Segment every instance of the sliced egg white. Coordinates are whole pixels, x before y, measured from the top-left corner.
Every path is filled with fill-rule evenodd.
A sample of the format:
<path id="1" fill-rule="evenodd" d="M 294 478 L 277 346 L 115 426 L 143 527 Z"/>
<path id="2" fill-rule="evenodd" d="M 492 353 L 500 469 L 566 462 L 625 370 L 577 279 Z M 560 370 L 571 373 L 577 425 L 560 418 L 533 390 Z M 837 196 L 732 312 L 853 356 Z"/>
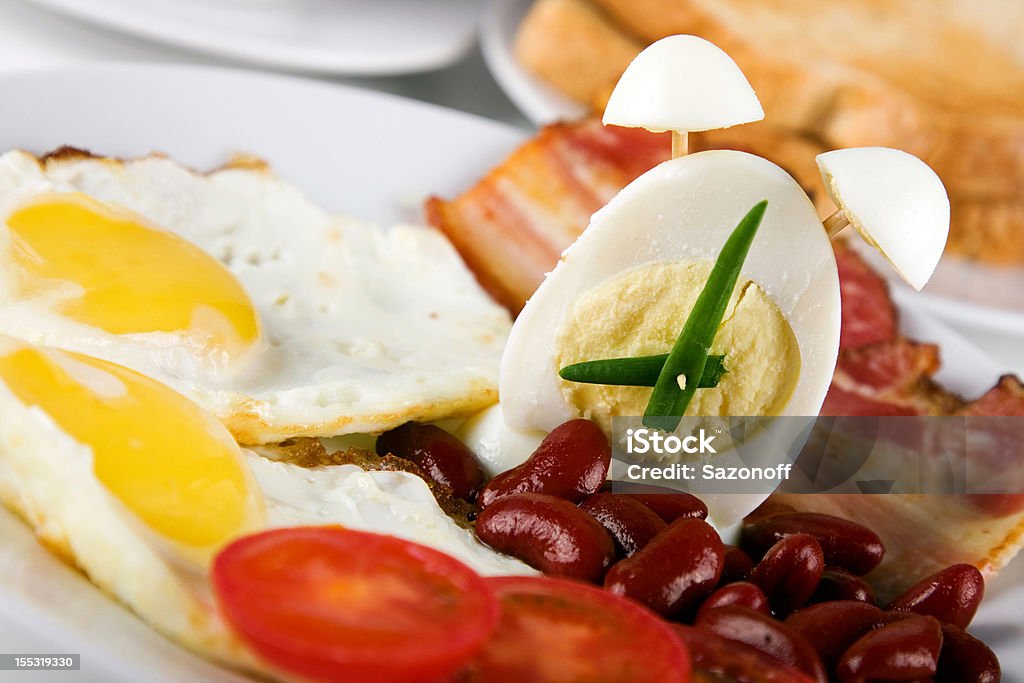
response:
<path id="1" fill-rule="evenodd" d="M 756 282 L 780 310 L 798 342 L 800 357 L 799 376 L 788 401 L 776 414 L 812 416 L 818 413 L 830 383 L 838 352 L 840 304 L 837 268 L 832 247 L 808 197 L 792 177 L 772 162 L 743 152 L 720 150 L 699 153 L 665 162 L 636 179 L 593 216 L 591 223 L 537 290 L 515 322 L 502 360 L 499 384 L 503 416 L 510 428 L 521 430 L 550 430 L 566 420 L 581 416 L 579 409 L 566 401 L 555 360 L 559 329 L 576 304 L 595 288 L 629 270 L 650 264 L 714 260 L 741 217 L 757 202 L 768 199 L 768 208 L 739 278 Z M 685 320 L 677 320 L 674 330 L 681 330 Z M 776 367 L 778 373 L 792 372 L 792 368 Z"/>
<path id="2" fill-rule="evenodd" d="M 637 300 L 637 291 L 663 271 L 679 272 L 690 265 L 705 274 L 740 219 L 757 202 L 768 199 L 768 207 L 739 279 L 758 285 L 749 291 L 761 298 L 759 312 L 775 308 L 789 326 L 799 352 L 797 363 L 771 346 L 755 348 L 771 335 L 756 316 L 741 318 L 743 294 L 735 293 L 731 317 L 719 330 L 736 356 L 726 356 L 725 365 L 733 368 L 715 390 L 700 390 L 687 415 L 732 415 L 732 405 L 759 405 L 724 392 L 758 393 L 764 383 L 780 378 L 790 392 L 755 415 L 816 416 L 832 379 L 838 351 L 840 323 L 839 283 L 834 251 L 810 201 L 796 181 L 776 165 L 760 157 L 736 151 L 709 151 L 667 161 L 638 178 L 594 215 L 589 226 L 530 299 L 513 326 L 500 370 L 500 404 L 507 432 L 549 430 L 567 420 L 585 415 L 609 428 L 608 405 L 581 404 L 558 374 L 560 351 L 566 343 L 565 329 L 608 338 L 608 346 L 638 347 L 632 319 L 617 325 L 614 318 L 621 303 L 632 316 L 639 311 L 622 303 Z M 715 524 L 723 529 L 733 526 L 770 495 L 766 493 L 701 493 Z M 664 322 L 658 347 L 639 340 L 646 353 L 667 353 L 686 318 Z M 704 281 L 690 279 L 686 291 L 659 290 L 649 303 L 653 307 L 693 297 Z M 788 445 L 797 437 L 802 425 L 786 422 L 771 438 Z M 641 416 L 650 388 L 631 388 L 635 416 Z M 700 401 L 700 392 L 718 393 L 716 400 Z M 601 325 L 588 325 L 587 316 L 599 317 Z M 751 373 L 746 383 L 740 373 Z"/>

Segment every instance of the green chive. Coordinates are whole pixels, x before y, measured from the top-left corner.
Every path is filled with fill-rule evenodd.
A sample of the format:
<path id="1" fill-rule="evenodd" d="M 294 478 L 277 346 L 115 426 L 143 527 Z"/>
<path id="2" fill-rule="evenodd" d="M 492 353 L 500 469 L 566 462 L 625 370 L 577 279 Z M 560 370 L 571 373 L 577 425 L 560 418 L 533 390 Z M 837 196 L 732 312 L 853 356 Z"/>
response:
<path id="1" fill-rule="evenodd" d="M 643 418 L 643 425 L 671 432 L 676 429 L 699 384 L 689 384 L 681 390 L 676 380 L 678 376 L 702 377 L 708 360 L 708 353 L 720 325 L 750 247 L 765 212 L 767 200 L 755 205 L 738 224 L 723 247 L 713 267 L 708 279 L 660 372 Z"/>
<path id="2" fill-rule="evenodd" d="M 561 379 L 581 383 L 623 386 L 636 386 L 653 387 L 668 356 L 667 354 L 636 357 L 606 359 L 576 363 L 565 366 L 558 372 Z M 727 371 L 724 365 L 724 357 L 720 355 L 710 355 L 697 388 L 715 388 Z"/>

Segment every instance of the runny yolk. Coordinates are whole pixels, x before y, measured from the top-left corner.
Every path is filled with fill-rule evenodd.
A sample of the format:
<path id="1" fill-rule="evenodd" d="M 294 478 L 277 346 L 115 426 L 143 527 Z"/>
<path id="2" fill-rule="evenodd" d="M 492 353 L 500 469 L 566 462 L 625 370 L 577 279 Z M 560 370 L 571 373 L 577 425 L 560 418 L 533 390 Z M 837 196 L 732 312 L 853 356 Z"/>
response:
<path id="1" fill-rule="evenodd" d="M 20 272 L 21 296 L 32 297 L 53 292 L 58 294 L 57 312 L 79 322 L 116 334 L 163 332 L 186 334 L 189 342 L 201 351 L 227 355 L 217 360 L 227 360 L 257 341 L 260 333 L 257 314 L 242 285 L 218 260 L 176 234 L 150 226 L 145 219 L 125 209 L 103 204 L 82 193 L 47 194 L 17 209 L 5 219 L 13 240 L 13 259 Z"/>
<path id="2" fill-rule="evenodd" d="M 245 530 L 259 513 L 258 493 L 249 486 L 242 454 L 225 429 L 214 418 L 174 391 L 133 371 L 111 363 L 73 353 L 48 349 L 42 350 L 14 342 L 0 349 L 0 381 L 25 405 L 34 406 L 46 413 L 64 433 L 92 450 L 94 472 L 98 480 L 129 510 L 164 538 L 198 549 L 222 544 Z"/>

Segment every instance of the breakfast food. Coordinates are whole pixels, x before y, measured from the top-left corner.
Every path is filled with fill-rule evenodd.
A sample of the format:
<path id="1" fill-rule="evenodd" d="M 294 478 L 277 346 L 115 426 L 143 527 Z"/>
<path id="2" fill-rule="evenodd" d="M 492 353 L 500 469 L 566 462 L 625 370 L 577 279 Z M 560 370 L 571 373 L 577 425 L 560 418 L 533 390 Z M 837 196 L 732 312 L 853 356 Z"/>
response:
<path id="1" fill-rule="evenodd" d="M 582 192 L 557 197 L 525 179 L 540 178 L 597 193 L 607 188 L 588 182 L 593 167 L 608 179 L 618 158 L 620 177 L 635 175 L 638 163 L 658 164 L 669 157 L 669 136 L 628 129 L 602 129 L 592 120 L 546 127 L 464 195 L 449 202 L 436 198 L 427 205 L 435 224 L 454 239 L 479 277 L 482 272 L 514 311 L 531 296 L 522 283 L 540 283 L 545 271 L 557 265 L 553 279 L 566 266 L 558 256 L 570 245 L 563 235 L 581 232 L 585 226 L 574 221 Z M 901 415 L 1024 414 L 1019 379 L 1008 377 L 975 403 L 966 401 L 931 380 L 939 365 L 938 348 L 901 337 L 896 312 L 884 282 L 841 239 L 833 242 L 842 301 L 839 355 L 820 413 L 824 415 Z M 786 502 L 797 509 L 820 510 L 863 521 L 880 532 L 894 550 L 871 577 L 884 595 L 900 590 L 920 570 L 937 569 L 951 563 L 968 562 L 993 574 L 1018 551 L 1022 518 L 1010 495 L 999 511 L 964 499 L 945 511 L 942 502 L 917 503 L 903 496 L 886 496 L 884 505 L 874 496 L 817 496 L 800 494 L 787 497 Z M 942 245 L 945 197 L 929 169 L 893 150 L 845 150 L 824 154 L 811 143 L 794 144 L 790 135 L 773 133 L 788 168 L 802 169 L 796 175 L 807 189 L 824 187 L 801 150 L 818 156 L 827 178 L 840 162 L 867 156 L 893 157 L 921 182 L 897 182 L 884 167 L 870 179 L 871 196 L 898 212 L 913 210 L 912 220 L 928 238 L 897 242 L 889 253 L 898 269 L 902 266 L 919 285 L 929 272 Z M 506 414 L 517 398 L 503 394 L 502 406 L 477 419 L 491 425 L 484 435 L 475 426 L 462 436 L 509 468 L 520 463 L 529 451 L 527 439 L 514 447 L 510 427 L 538 426 Z M 857 216 L 856 199 L 865 202 L 868 235 L 900 234 L 908 222 L 897 223 L 864 198 L 865 187 L 850 187 L 853 194 L 843 197 L 843 180 L 863 178 L 873 171 L 840 163 L 838 183 L 817 193 L 819 217 L 850 208 Z M 547 262 L 519 261 L 517 271 L 492 245 L 536 240 L 541 235 L 548 241 Z M 584 339 L 613 335 L 616 328 L 603 318 L 629 303 L 628 292 L 620 289 L 613 307 L 607 296 L 582 317 L 598 321 L 599 334 L 579 335 Z M 542 332 L 524 337 L 545 348 L 530 348 L 531 363 L 508 364 L 513 384 L 521 374 L 550 372 L 532 361 L 559 350 Z M 546 396 L 564 418 L 580 408 L 564 398 L 556 376 L 542 393 L 537 381 L 527 385 L 533 393 L 524 393 L 526 407 Z M 619 229 L 618 237 L 626 243 L 638 224 L 657 225 L 657 220 L 642 213 Z M 702 134 L 728 136 L 741 148 L 758 137 L 757 130 L 744 139 L 744 127 Z M 600 395 L 620 388 L 580 385 L 568 391 Z M 601 265 L 630 252 L 620 245 L 601 254 Z M 526 309 L 547 306 L 543 287 Z M 912 185 L 920 206 L 899 193 Z M 633 343 L 644 343 L 645 335 L 622 335 Z M 503 202 L 514 200 L 516 211 L 502 211 Z M 600 400 L 586 399 L 587 410 L 600 405 Z M 515 353 L 516 330 L 506 360 Z M 567 288 L 552 288 L 556 301 Z M 838 208 L 828 198 L 838 190 Z M 970 536 L 970 544 L 953 540 Z M 563 258 L 571 262 L 575 248 Z M 558 329 L 550 323 L 539 328 Z"/>
<path id="2" fill-rule="evenodd" d="M 562 253 L 586 227 L 591 215 L 628 183 L 670 156 L 669 134 L 653 134 L 644 130 L 603 125 L 591 117 L 574 123 L 559 123 L 545 127 L 459 197 L 451 199 L 432 197 L 425 206 L 428 220 L 451 240 L 481 283 L 502 304 L 517 314 Z M 822 219 L 836 209 L 824 190 L 814 158 L 825 150 L 819 145 L 763 121 L 755 124 L 689 134 L 689 150 L 727 149 L 755 153 L 774 161 L 794 177 L 815 202 Z M 503 250 L 510 257 L 497 259 L 496 254 Z"/>
<path id="3" fill-rule="evenodd" d="M 695 36 L 675 35 L 653 43 L 633 59 L 617 82 L 604 111 L 603 124 L 630 127 L 641 127 L 654 132 L 668 131 L 687 132 L 726 128 L 763 119 L 764 112 L 757 97 L 743 73 L 732 59 L 716 45 Z"/>
<path id="4" fill-rule="evenodd" d="M 157 156 L 123 161 L 66 150 L 40 159 L 19 150 L 0 157 L 0 333 L 99 357 L 134 369 L 180 391 L 220 418 L 239 441 L 256 445 L 295 437 L 381 431 L 410 420 L 431 420 L 474 411 L 495 401 L 498 362 L 509 325 L 508 316 L 479 290 L 448 243 L 435 232 L 407 225 L 386 230 L 325 212 L 251 158 L 204 175 Z"/>
<path id="5" fill-rule="evenodd" d="M 691 108 L 685 117 L 648 118 L 673 107 L 671 97 L 619 110 L 620 123 L 671 128 L 673 158 L 641 174 L 597 212 L 519 314 L 501 360 L 498 403 L 463 426 L 410 421 L 422 396 L 433 407 L 421 421 L 459 415 L 451 395 L 473 396 L 467 377 L 488 377 L 490 351 L 503 342 L 506 313 L 485 299 L 441 235 L 400 228 L 386 233 L 326 215 L 258 168 L 223 170 L 204 178 L 162 161 L 42 160 L 14 152 L 2 161 L 36 176 L 1 193 L 8 264 L 6 312 L 18 320 L 17 335 L 0 338 L 0 500 L 26 519 L 38 536 L 163 633 L 194 651 L 262 678 L 370 683 L 629 681 L 762 680 L 999 680 L 999 662 L 984 644 L 965 633 L 985 592 L 979 568 L 958 563 L 925 576 L 897 555 L 905 584 L 890 602 L 872 579 L 885 565 L 887 539 L 855 520 L 797 510 L 774 498 L 736 526 L 769 492 L 704 498 L 640 486 L 620 491 L 611 484 L 610 419 L 632 414 L 650 429 L 675 432 L 684 416 L 812 416 L 828 402 L 838 356 L 900 341 L 885 289 L 855 256 L 834 249 L 809 197 L 783 168 L 746 152 L 722 150 L 685 155 L 689 126 L 734 124 L 751 113 L 749 86 L 735 78 L 720 82 L 723 116 Z M 858 193 L 867 183 L 856 165 L 826 177 L 841 213 L 916 283 L 933 265 L 912 263 L 900 238 Z M 304 330 L 304 340 L 263 305 L 266 282 L 236 260 L 260 270 L 268 243 L 286 294 L 336 273 L 348 284 L 329 296 L 301 290 L 327 319 Z M 288 353 L 312 364 L 312 383 L 278 375 L 258 432 L 245 432 L 208 387 L 230 394 L 247 379 L 287 367 Z M 724 54 L 686 38 L 684 50 L 660 51 L 624 85 L 636 97 L 659 87 L 680 54 L 727 72 Z M 288 421 L 310 387 L 325 390 L 334 418 L 303 427 Z M 973 503 L 1000 520 L 1018 515 L 1017 496 Z M 941 203 L 920 228 L 930 248 L 946 237 Z M 844 311 L 840 260 L 866 295 Z M 387 278 L 402 274 L 408 287 L 454 284 L 457 294 L 406 293 Z M 392 408 L 386 416 L 353 418 L 367 393 Z M 842 331 L 852 311 L 876 302 L 873 325 Z M 910 205 L 930 209 L 941 197 L 909 182 Z M 165 203 L 150 201 L 155 177 L 163 189 L 192 189 Z M 489 271 L 494 286 L 516 267 Z M 544 262 L 552 238 L 526 267 Z M 855 380 L 877 380 L 870 364 Z M 602 154 L 616 168 L 614 141 Z M 389 356 L 416 346 L 414 358 Z M 473 435 L 469 445 L 447 430 Z M 842 628 L 819 628 L 839 616 Z"/>
<path id="6" fill-rule="evenodd" d="M 677 33 L 695 34 L 720 44 L 739 64 L 762 100 L 769 120 L 830 147 L 880 145 L 905 149 L 934 168 L 950 190 L 953 207 L 951 252 L 993 263 L 1024 263 L 1024 224 L 1019 219 L 1024 197 L 1020 190 L 1024 172 L 1024 66 L 1016 38 L 1024 28 L 1024 13 L 1019 4 L 990 0 L 975 3 L 898 1 L 815 3 L 798 0 L 755 2 L 704 0 L 538 0 L 522 23 L 516 39 L 516 56 L 524 66 L 572 98 L 602 112 L 615 82 L 634 56 L 653 41 Z M 600 63 L 599 68 L 577 68 L 581 54 Z"/>
<path id="7" fill-rule="evenodd" d="M 760 157 L 732 151 L 708 151 L 665 162 L 632 183 L 599 212 L 519 314 L 503 357 L 500 384 L 502 411 L 510 428 L 550 430 L 554 425 L 579 414 L 610 427 L 610 417 L 642 414 L 651 389 L 584 384 L 559 379 L 557 369 L 586 360 L 658 354 L 670 348 L 711 270 L 711 260 L 744 210 L 762 198 L 769 202 L 758 235 L 745 262 L 742 276 L 711 351 L 726 356 L 727 373 L 716 388 L 700 390 L 688 407 L 691 415 L 817 415 L 830 381 L 839 342 L 839 283 L 832 249 L 808 197 L 788 174 Z M 778 373 L 776 362 L 788 371 Z"/>
<path id="8" fill-rule="evenodd" d="M 438 548 L 484 573 L 522 573 L 527 567 L 483 547 L 441 510 L 421 477 L 403 472 L 365 471 L 355 465 L 303 467 L 240 449 L 220 423 L 181 395 L 127 368 L 71 352 L 34 347 L 9 337 L 0 337 L 0 490 L 0 500 L 28 521 L 43 542 L 84 570 L 93 582 L 131 607 L 158 630 L 209 657 L 246 666 L 251 662 L 204 595 L 205 573 L 218 549 L 238 536 L 272 527 L 334 524 L 395 535 Z"/>

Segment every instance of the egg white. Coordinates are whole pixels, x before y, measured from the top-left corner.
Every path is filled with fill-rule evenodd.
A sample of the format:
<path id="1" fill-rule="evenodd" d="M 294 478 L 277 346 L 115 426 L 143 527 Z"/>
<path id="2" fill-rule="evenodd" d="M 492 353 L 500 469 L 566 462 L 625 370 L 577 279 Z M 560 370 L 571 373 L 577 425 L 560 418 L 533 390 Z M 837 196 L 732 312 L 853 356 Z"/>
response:
<path id="1" fill-rule="evenodd" d="M 41 160 L 16 150 L 0 157 L 0 259 L 8 242 L 3 219 L 14 207 L 40 193 L 78 191 L 136 212 L 148 220 L 187 239 L 221 261 L 242 283 L 261 319 L 265 339 L 259 348 L 221 372 L 168 333 L 117 335 L 69 320 L 39 300 L 18 300 L 8 274 L 0 274 L 0 332 L 34 343 L 77 351 L 125 365 L 175 388 L 218 416 L 242 443 L 270 443 L 295 436 L 319 436 L 382 431 L 410 420 L 426 421 L 473 412 L 496 401 L 498 363 L 510 325 L 509 315 L 483 292 L 452 246 L 438 231 L 404 225 L 387 230 L 327 213 L 262 167 L 242 163 L 203 176 L 157 155 L 127 162 L 66 154 Z"/>
<path id="2" fill-rule="evenodd" d="M 141 522 L 94 476 L 92 447 L 73 438 L 41 408 L 25 404 L 0 379 L 0 502 L 24 518 L 43 543 L 81 570 L 101 589 L 127 606 L 159 632 L 202 655 L 239 668 L 266 673 L 266 669 L 235 636 L 218 611 L 207 578 L 205 564 L 181 550 Z M 331 525 L 397 536 L 448 553 L 484 575 L 535 574 L 529 566 L 489 549 L 444 513 L 423 479 L 407 472 L 364 471 L 353 464 L 307 468 L 272 460 L 251 450 L 244 450 L 248 479 L 262 501 L 264 528 L 315 525 Z M 105 390 L 109 387 L 97 371 L 88 386 Z"/>
<path id="3" fill-rule="evenodd" d="M 718 150 L 698 153 L 665 162 L 633 181 L 593 216 L 589 226 L 550 273 L 516 319 L 502 361 L 499 381 L 502 412 L 508 427 L 519 430 L 550 430 L 566 420 L 581 416 L 576 407 L 569 404 L 561 392 L 555 359 L 556 335 L 563 320 L 581 296 L 626 270 L 654 262 L 714 260 L 741 217 L 756 203 L 767 198 L 769 206 L 739 277 L 756 282 L 779 308 L 795 334 L 800 350 L 801 366 L 798 382 L 780 415 L 817 415 L 829 386 L 838 353 L 840 310 L 838 274 L 833 249 L 808 197 L 791 176 L 769 160 L 739 151 Z"/>

